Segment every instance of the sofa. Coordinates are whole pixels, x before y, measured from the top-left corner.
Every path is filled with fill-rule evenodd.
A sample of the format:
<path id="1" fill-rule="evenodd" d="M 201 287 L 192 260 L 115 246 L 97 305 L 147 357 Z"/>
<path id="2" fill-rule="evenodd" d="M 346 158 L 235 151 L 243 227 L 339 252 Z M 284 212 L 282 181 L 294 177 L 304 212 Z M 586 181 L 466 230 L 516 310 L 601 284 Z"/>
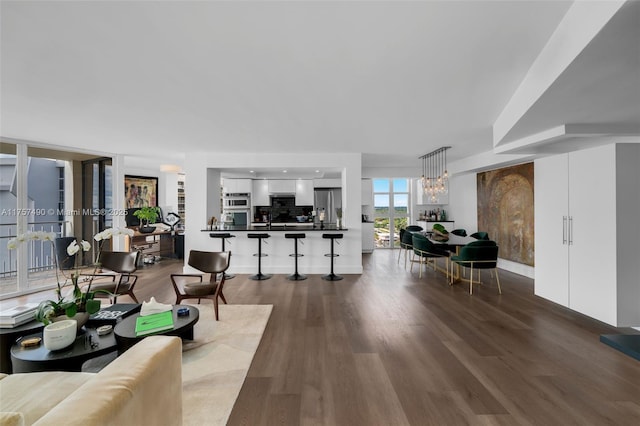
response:
<path id="1" fill-rule="evenodd" d="M 148 336 L 125 352 L 97 373 L 79 372 L 42 372 L 9 374 L 0 374 L 0 425 L 84 425 L 182 425 L 182 346 L 180 338 L 167 336 Z"/>

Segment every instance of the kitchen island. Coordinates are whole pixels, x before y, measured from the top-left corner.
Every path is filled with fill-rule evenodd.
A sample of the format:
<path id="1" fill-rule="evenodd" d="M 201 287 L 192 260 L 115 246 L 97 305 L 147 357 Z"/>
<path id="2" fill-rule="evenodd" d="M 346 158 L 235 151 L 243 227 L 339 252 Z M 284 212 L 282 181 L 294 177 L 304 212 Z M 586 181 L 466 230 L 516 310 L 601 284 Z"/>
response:
<path id="1" fill-rule="evenodd" d="M 270 238 L 263 240 L 262 250 L 267 256 L 262 258 L 262 269 L 264 273 L 275 274 L 291 274 L 294 269 L 294 258 L 289 256 L 294 252 L 293 240 L 284 238 L 286 233 L 305 233 L 306 238 L 299 240 L 299 253 L 305 255 L 298 258 L 300 274 L 328 274 L 330 267 L 330 258 L 323 255 L 330 252 L 330 240 L 322 238 L 323 233 L 343 233 L 345 237 L 337 242 L 335 249 L 340 256 L 335 258 L 335 265 L 336 273 L 350 273 L 351 271 L 340 268 L 352 257 L 348 251 L 349 243 L 348 229 L 343 228 L 338 229 L 335 224 L 325 224 L 323 229 L 318 223 L 314 228 L 313 223 L 276 223 L 272 224 L 241 226 L 225 225 L 212 229 L 202 229 L 201 232 L 207 232 L 211 237 L 211 246 L 206 250 L 221 251 L 221 244 L 218 238 L 213 238 L 216 234 L 227 233 L 235 236 L 227 240 L 225 249 L 232 252 L 229 273 L 239 273 L 254 274 L 257 270 L 257 259 L 254 255 L 258 251 L 257 240 L 248 238 L 247 233 L 269 233 Z M 355 238 L 360 239 L 360 235 L 353 234 Z"/>

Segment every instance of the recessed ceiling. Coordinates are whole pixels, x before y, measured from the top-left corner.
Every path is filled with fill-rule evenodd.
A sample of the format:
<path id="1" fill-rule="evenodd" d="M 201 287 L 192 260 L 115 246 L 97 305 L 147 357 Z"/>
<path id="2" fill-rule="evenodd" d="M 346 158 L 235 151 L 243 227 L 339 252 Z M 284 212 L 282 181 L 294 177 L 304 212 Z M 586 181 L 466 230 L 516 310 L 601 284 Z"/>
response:
<path id="1" fill-rule="evenodd" d="M 137 2 L 1 1 L 0 6 L 1 34 L 1 137 L 115 153 L 146 161 L 152 157 L 157 164 L 179 164 L 187 152 L 279 153 L 362 152 L 362 167 L 420 167 L 419 156 L 447 145 L 449 162 L 492 150 L 492 126 L 571 5 L 571 1 L 375 1 Z M 637 5 L 624 7 L 629 17 L 615 17 L 610 28 L 557 80 L 510 136 L 514 138 L 546 129 L 559 117 L 587 123 L 633 119 L 638 86 L 627 87 L 638 74 L 637 29 L 630 33 L 619 29 L 637 21 Z"/>
<path id="2" fill-rule="evenodd" d="M 420 166 L 419 156 L 445 145 L 451 146 L 450 161 L 492 149 L 493 122 L 568 9 L 570 2 L 497 2 L 493 1 L 357 2 L 214 2 L 38 2 L 2 1 L 2 37 L 2 135 L 18 139 L 137 155 L 170 158 L 172 164 L 186 152 L 363 152 L 363 166 Z"/>

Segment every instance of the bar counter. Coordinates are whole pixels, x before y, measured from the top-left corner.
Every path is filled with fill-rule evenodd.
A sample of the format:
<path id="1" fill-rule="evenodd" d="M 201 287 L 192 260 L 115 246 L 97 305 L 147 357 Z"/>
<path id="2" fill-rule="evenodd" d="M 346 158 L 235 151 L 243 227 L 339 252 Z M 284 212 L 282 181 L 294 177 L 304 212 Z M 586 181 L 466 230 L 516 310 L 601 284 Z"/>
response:
<path id="1" fill-rule="evenodd" d="M 216 232 L 220 233 L 231 232 L 262 232 L 275 231 L 298 232 L 315 232 L 319 231 L 323 232 L 336 231 L 348 231 L 348 228 L 337 228 L 335 224 L 325 224 L 323 228 L 319 225 L 314 226 L 311 224 L 302 223 L 298 224 L 288 224 L 256 225 L 241 226 L 227 225 L 215 227 L 212 229 L 202 229 L 201 232 Z"/>
<path id="2" fill-rule="evenodd" d="M 322 229 L 318 223 L 314 228 L 312 223 L 277 223 L 269 225 L 259 225 L 239 226 L 225 225 L 212 229 L 200 229 L 211 236 L 210 241 L 203 250 L 220 251 L 222 247 L 222 239 L 213 237 L 217 234 L 228 233 L 234 236 L 225 241 L 225 250 L 232 253 L 230 263 L 229 274 L 254 274 L 258 271 L 257 258 L 254 254 L 258 251 L 258 240 L 248 238 L 247 233 L 267 233 L 271 237 L 263 240 L 262 250 L 267 256 L 262 258 L 262 272 L 270 274 L 290 274 L 294 272 L 294 258 L 290 256 L 294 251 L 294 240 L 285 238 L 285 233 L 303 233 L 307 236 L 299 241 L 298 250 L 303 256 L 298 258 L 300 274 L 328 274 L 330 269 L 330 258 L 325 256 L 330 250 L 330 240 L 322 237 L 323 233 L 344 233 L 344 238 L 336 242 L 335 249 L 339 256 L 335 258 L 335 274 L 354 273 L 361 273 L 361 237 L 359 232 L 348 233 L 346 228 L 337 229 L 336 224 L 325 224 Z"/>

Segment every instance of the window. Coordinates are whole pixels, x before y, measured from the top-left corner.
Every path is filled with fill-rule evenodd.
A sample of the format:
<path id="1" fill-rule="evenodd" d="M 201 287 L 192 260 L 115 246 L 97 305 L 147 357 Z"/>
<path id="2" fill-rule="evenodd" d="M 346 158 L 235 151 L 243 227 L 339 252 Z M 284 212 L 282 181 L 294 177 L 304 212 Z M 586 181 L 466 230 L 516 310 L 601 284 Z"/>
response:
<path id="1" fill-rule="evenodd" d="M 410 210 L 409 179 L 405 178 L 397 178 L 393 179 L 373 179 L 374 201 L 374 226 L 376 247 L 381 248 L 390 248 L 399 247 L 399 230 L 404 228 L 408 225 Z"/>

